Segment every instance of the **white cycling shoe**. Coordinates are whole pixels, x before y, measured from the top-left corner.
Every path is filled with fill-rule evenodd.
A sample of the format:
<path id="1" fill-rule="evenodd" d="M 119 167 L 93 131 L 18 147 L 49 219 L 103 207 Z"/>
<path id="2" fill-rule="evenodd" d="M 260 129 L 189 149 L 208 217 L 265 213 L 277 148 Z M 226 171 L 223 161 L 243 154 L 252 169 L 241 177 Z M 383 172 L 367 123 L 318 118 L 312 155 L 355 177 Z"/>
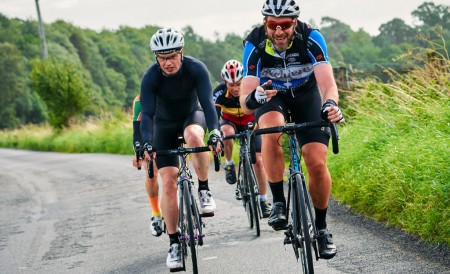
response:
<path id="1" fill-rule="evenodd" d="M 160 216 L 153 216 L 151 217 L 150 230 L 152 235 L 156 237 L 159 237 L 162 233 L 163 232 L 162 227 L 162 217 Z"/>
<path id="2" fill-rule="evenodd" d="M 203 216 L 214 216 L 214 210 L 216 209 L 216 205 L 211 193 L 209 190 L 202 190 L 199 192 L 200 212 Z"/>
<path id="3" fill-rule="evenodd" d="M 170 271 L 171 272 L 183 271 L 183 265 L 181 256 L 181 247 L 179 243 L 175 243 L 170 246 L 170 247 L 166 262 L 167 267 L 169 267 Z"/>

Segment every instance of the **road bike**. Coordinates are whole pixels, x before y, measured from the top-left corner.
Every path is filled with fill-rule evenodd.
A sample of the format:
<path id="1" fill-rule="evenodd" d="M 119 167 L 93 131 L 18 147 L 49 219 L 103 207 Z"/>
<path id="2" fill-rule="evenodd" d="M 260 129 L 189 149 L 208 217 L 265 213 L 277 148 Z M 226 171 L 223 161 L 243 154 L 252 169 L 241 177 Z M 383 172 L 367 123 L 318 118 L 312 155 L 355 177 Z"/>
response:
<path id="1" fill-rule="evenodd" d="M 208 146 L 188 148 L 184 146 L 184 142 L 182 138 L 179 138 L 179 147 L 175 149 L 161 150 L 156 150 L 157 156 L 161 156 L 178 155 L 180 160 L 180 168 L 179 168 L 177 184 L 178 188 L 178 206 L 179 210 L 178 217 L 178 227 L 180 234 L 179 238 L 182 250 L 181 252 L 182 256 L 183 268 L 182 270 L 186 271 L 186 259 L 190 254 L 192 265 L 192 273 L 198 273 L 198 246 L 202 246 L 205 235 L 202 230 L 205 226 L 202 220 L 202 215 L 200 214 L 194 189 L 194 183 L 192 177 L 192 175 L 187 163 L 187 158 L 189 154 L 211 151 Z M 220 168 L 220 163 L 219 154 L 214 157 L 215 169 L 217 172 Z M 153 178 L 153 161 L 149 161 L 148 169 L 150 178 Z"/>
<path id="2" fill-rule="evenodd" d="M 259 202 L 259 189 L 253 165 L 256 161 L 255 150 L 254 146 L 253 123 L 249 123 L 247 130 L 240 133 L 226 136 L 222 139 L 238 139 L 240 146 L 239 160 L 237 182 L 237 189 L 239 190 L 242 197 L 242 203 L 247 215 L 250 227 L 255 229 L 257 236 L 260 236 L 260 221 L 262 214 Z"/>
<path id="3" fill-rule="evenodd" d="M 283 133 L 288 135 L 288 142 L 290 154 L 289 181 L 287 207 L 287 218 L 288 224 L 285 233 L 284 245 L 291 244 L 293 248 L 297 261 L 300 257 L 303 273 L 314 274 L 313 261 L 313 250 L 317 261 L 319 257 L 317 240 L 318 232 L 315 223 L 315 219 L 314 210 L 304 174 L 301 165 L 301 155 L 299 152 L 299 145 L 295 132 L 312 128 L 330 128 L 333 148 L 333 153 L 337 154 L 339 152 L 338 143 L 339 136 L 338 135 L 336 124 L 324 121 L 308 122 L 297 124 L 289 122 L 282 126 L 254 130 L 255 135 L 275 133 Z M 288 218 L 291 214 L 291 219 Z"/>

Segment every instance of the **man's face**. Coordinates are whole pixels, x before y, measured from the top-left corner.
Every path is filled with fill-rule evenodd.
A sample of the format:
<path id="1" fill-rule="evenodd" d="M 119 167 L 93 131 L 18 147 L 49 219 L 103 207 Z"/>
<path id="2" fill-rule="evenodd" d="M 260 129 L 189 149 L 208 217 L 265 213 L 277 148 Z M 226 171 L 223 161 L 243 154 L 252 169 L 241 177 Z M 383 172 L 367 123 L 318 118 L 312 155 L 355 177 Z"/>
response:
<path id="1" fill-rule="evenodd" d="M 264 19 L 264 23 L 267 33 L 267 35 L 277 51 L 285 51 L 290 43 L 294 34 L 294 30 L 296 25 L 297 20 L 290 17 L 277 17 L 269 16 Z"/>
<path id="2" fill-rule="evenodd" d="M 181 66 L 182 50 L 181 50 L 179 51 L 178 51 L 166 54 L 158 54 L 157 53 L 156 58 L 160 66 L 164 73 L 170 76 L 175 75 L 179 70 Z"/>
<path id="3" fill-rule="evenodd" d="M 232 84 L 229 84 L 231 83 L 225 81 L 227 89 L 230 92 L 233 97 L 238 97 L 239 95 L 240 86 L 242 81 L 242 79 Z"/>

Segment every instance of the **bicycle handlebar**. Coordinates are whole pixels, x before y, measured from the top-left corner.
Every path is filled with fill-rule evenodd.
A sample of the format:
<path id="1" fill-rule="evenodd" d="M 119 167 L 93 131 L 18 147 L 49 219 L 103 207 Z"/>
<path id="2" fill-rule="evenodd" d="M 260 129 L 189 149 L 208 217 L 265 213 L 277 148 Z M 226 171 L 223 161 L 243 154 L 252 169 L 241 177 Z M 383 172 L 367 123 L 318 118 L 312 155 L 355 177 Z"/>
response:
<path id="1" fill-rule="evenodd" d="M 159 157 L 160 156 L 181 155 L 211 151 L 209 147 L 207 146 L 203 146 L 205 147 L 193 147 L 191 148 L 181 147 L 174 149 L 161 150 L 157 150 L 156 153 Z M 215 171 L 219 171 L 220 169 L 220 155 L 216 154 L 214 157 Z M 150 178 L 153 178 L 154 174 L 153 169 L 153 160 L 149 160 L 151 161 L 148 161 L 148 170 Z"/>
<path id="2" fill-rule="evenodd" d="M 307 122 L 296 124 L 287 124 L 283 126 L 272 127 L 268 128 L 264 128 L 255 130 L 253 134 L 257 135 L 275 133 L 293 131 L 299 131 L 308 129 L 312 128 L 323 127 L 330 127 L 331 131 L 332 143 L 333 151 L 334 155 L 339 153 L 338 141 L 339 139 L 337 127 L 335 123 L 324 121 L 318 121 L 314 122 Z"/>
<path id="3" fill-rule="evenodd" d="M 230 135 L 223 137 L 223 140 L 232 139 L 238 138 L 242 138 L 246 136 L 247 135 L 245 131 L 240 133 L 239 133 L 231 135 Z"/>
<path id="4" fill-rule="evenodd" d="M 232 139 L 239 139 L 246 138 L 248 135 L 248 131 L 243 131 L 243 132 L 223 137 L 223 140 Z M 256 162 L 256 156 L 255 143 L 250 140 L 249 139 L 250 151 L 250 157 L 252 164 L 255 164 Z M 254 132 L 253 130 L 250 134 L 250 139 L 254 139 L 253 137 L 255 136 Z"/>

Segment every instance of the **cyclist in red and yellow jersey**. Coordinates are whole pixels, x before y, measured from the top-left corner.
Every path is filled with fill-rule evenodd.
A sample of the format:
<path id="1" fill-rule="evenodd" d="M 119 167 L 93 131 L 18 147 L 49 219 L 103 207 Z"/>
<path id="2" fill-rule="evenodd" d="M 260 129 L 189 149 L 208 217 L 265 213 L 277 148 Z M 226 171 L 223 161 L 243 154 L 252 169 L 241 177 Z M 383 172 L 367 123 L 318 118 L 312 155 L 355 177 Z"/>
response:
<path id="1" fill-rule="evenodd" d="M 243 69 L 242 64 L 236 60 L 229 60 L 224 65 L 221 72 L 221 76 L 224 81 L 213 90 L 213 98 L 215 103 L 217 114 L 219 118 L 220 128 L 224 136 L 231 135 L 241 132 L 247 129 L 248 122 L 254 122 L 254 116 L 251 114 L 244 114 L 240 107 L 239 98 L 239 93 Z M 255 137 L 256 157 L 257 161 L 254 167 L 260 191 L 260 203 L 264 219 L 270 216 L 271 206 L 267 199 L 267 190 L 268 180 L 262 163 L 261 150 L 261 135 Z M 232 159 L 232 155 L 234 142 L 232 139 L 224 140 L 224 151 L 226 163 L 225 171 L 226 181 L 230 184 L 236 184 L 236 175 L 234 163 Z M 236 190 L 236 198 L 241 199 L 238 187 Z"/>
<path id="2" fill-rule="evenodd" d="M 147 160 L 136 159 L 136 154 L 135 155 L 132 162 L 134 167 L 139 167 L 139 168 L 143 165 L 146 172 L 145 187 L 148 195 L 148 199 L 150 203 L 152 212 L 150 228 L 152 235 L 158 237 L 162 234 L 162 216 L 161 211 L 159 205 L 159 187 L 157 177 L 149 178 L 149 175 L 147 171 Z M 136 153 L 136 143 L 142 144 L 140 129 L 141 111 L 140 95 L 137 95 L 134 100 L 132 106 L 133 120 L 133 147 Z M 154 168 L 154 174 L 156 175 L 159 173 L 155 165 Z"/>

